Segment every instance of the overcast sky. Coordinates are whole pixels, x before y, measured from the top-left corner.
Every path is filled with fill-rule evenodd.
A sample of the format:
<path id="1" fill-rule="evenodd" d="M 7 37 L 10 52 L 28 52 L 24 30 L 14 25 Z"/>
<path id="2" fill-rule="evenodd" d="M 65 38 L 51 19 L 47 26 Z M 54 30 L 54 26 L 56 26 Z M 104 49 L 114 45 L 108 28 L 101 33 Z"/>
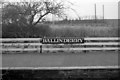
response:
<path id="1" fill-rule="evenodd" d="M 117 0 L 96 0 L 98 1 L 94 0 L 69 0 L 74 4 L 73 8 L 77 11 L 75 12 L 80 16 L 90 16 L 95 15 L 95 3 L 96 5 L 96 15 L 99 16 L 103 16 L 103 10 L 102 6 L 104 5 L 104 15 L 106 19 L 117 19 L 118 17 L 118 4 Z M 75 16 L 75 13 L 71 12 L 73 16 L 74 14 Z"/>
<path id="2" fill-rule="evenodd" d="M 102 6 L 104 5 L 104 15 L 105 19 L 117 19 L 118 17 L 118 3 L 120 0 L 64 0 L 65 3 L 66 1 L 66 5 L 72 7 L 70 8 L 74 9 L 74 11 L 72 10 L 67 10 L 66 14 L 67 13 L 69 17 L 69 18 L 73 18 L 71 19 L 76 18 L 79 16 L 80 17 L 91 16 L 95 15 L 95 6 L 94 6 L 96 3 L 97 16 L 101 16 L 102 18 L 103 14 L 103 10 Z M 21 1 L 19 0 L 9 0 L 10 1 Z M 5 0 L 5 1 L 9 1 L 7 0 Z"/>

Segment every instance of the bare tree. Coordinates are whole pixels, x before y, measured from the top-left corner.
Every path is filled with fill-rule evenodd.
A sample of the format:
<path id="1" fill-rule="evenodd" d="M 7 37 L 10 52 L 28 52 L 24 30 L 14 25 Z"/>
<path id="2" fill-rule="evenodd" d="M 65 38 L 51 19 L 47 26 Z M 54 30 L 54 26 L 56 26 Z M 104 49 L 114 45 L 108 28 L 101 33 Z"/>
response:
<path id="1" fill-rule="evenodd" d="M 3 10 L 3 22 L 6 23 L 16 23 L 24 25 L 34 26 L 35 25 L 42 21 L 42 20 L 46 15 L 51 14 L 58 15 L 56 16 L 62 17 L 64 14 L 64 4 L 62 2 L 58 2 L 47 0 L 39 0 L 41 1 L 33 2 L 24 2 L 26 1 L 21 2 L 9 3 L 4 3 Z M 35 20 L 36 15 L 37 17 Z"/>

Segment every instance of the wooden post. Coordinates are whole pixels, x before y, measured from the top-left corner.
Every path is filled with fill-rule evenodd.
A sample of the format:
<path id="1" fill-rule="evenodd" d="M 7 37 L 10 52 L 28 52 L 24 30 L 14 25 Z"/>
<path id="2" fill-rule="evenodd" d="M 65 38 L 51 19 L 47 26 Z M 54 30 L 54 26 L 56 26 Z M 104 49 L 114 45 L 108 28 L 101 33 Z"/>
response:
<path id="1" fill-rule="evenodd" d="M 40 45 L 40 53 L 42 53 L 42 45 Z"/>
<path id="2" fill-rule="evenodd" d="M 84 54 L 85 53 L 88 51 L 84 50 Z M 86 48 L 86 45 L 84 45 L 84 48 Z"/>
<path id="3" fill-rule="evenodd" d="M 88 51 L 86 50 L 82 51 L 85 53 Z M 83 38 L 83 42 L 85 43 L 82 44 L 86 43 L 86 42 Z M 86 48 L 86 45 L 82 46 L 85 48 Z"/>
<path id="4" fill-rule="evenodd" d="M 40 38 L 39 43 L 41 43 L 39 47 L 40 49 L 39 48 L 41 54 L 42 52 L 42 43 Z"/>

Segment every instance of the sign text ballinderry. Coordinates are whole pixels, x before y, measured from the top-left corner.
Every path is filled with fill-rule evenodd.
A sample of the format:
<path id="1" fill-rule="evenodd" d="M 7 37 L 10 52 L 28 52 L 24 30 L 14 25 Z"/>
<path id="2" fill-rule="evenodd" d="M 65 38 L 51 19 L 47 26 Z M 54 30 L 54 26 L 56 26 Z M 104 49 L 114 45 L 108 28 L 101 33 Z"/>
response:
<path id="1" fill-rule="evenodd" d="M 43 44 L 62 44 L 60 43 L 67 44 L 71 44 L 80 43 L 84 43 L 84 39 L 82 38 L 43 38 L 42 41 Z"/>

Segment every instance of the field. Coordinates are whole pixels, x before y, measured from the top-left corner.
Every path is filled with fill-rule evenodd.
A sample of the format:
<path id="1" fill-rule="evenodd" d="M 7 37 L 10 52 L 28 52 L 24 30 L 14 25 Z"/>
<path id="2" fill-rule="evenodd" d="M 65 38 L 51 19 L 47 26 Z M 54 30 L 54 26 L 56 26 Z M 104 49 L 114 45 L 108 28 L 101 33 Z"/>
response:
<path id="1" fill-rule="evenodd" d="M 115 37 L 119 36 L 118 30 L 119 31 L 118 21 L 116 20 L 105 20 L 104 22 L 100 20 L 99 19 L 96 23 L 94 20 L 84 20 L 82 21 L 67 21 L 55 22 L 50 24 L 51 30 L 50 36 L 55 36 L 70 37 L 76 37 L 74 36 L 79 37 Z"/>
<path id="2" fill-rule="evenodd" d="M 69 27 L 69 25 L 68 25 L 64 27 L 63 26 L 65 25 L 61 26 L 63 25 L 60 26 L 54 25 L 55 27 L 59 27 L 61 28 L 53 29 L 52 31 L 54 36 L 60 36 L 65 37 L 63 36 L 68 37 L 75 37 L 73 36 L 80 37 L 117 37 L 118 35 L 118 28 L 116 27 L 86 27 L 88 26 L 82 27 L 75 26 L 71 27 L 73 26 Z"/>

